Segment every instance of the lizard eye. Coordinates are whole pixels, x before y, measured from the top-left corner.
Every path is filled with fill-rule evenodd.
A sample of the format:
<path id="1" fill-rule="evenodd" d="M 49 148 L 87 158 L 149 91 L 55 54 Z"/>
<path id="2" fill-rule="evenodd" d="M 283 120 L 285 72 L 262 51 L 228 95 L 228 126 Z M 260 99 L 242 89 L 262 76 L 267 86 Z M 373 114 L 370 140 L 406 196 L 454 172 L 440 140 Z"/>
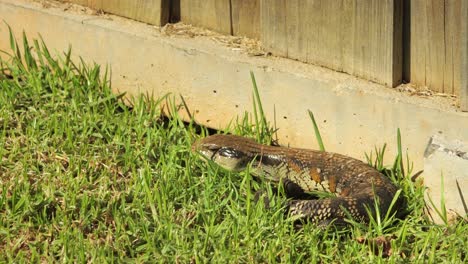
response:
<path id="1" fill-rule="evenodd" d="M 207 147 L 205 148 L 211 151 L 215 151 L 214 152 L 218 151 L 221 147 L 217 146 L 219 145 L 213 144 L 207 144 L 203 147 Z"/>

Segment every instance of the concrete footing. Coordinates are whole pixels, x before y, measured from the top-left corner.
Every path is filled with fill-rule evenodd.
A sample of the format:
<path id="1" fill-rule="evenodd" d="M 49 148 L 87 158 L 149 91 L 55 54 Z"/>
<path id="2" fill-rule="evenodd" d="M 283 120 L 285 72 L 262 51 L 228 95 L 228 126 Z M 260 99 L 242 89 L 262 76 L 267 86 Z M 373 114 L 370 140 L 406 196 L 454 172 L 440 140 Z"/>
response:
<path id="1" fill-rule="evenodd" d="M 425 185 L 429 187 L 426 198 L 427 203 L 430 209 L 430 214 L 434 221 L 438 223 L 442 223 L 447 220 L 449 221 L 461 216 L 466 216 L 468 212 L 468 145 L 458 140 L 448 140 L 442 136 L 438 135 L 432 136 L 425 153 L 424 164 Z"/>

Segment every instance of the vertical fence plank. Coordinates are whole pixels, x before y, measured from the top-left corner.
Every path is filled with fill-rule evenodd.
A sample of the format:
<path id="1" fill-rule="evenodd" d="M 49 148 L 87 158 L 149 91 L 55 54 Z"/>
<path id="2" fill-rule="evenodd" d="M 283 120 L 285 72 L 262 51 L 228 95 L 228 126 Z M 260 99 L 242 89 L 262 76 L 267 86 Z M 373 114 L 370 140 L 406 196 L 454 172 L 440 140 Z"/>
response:
<path id="1" fill-rule="evenodd" d="M 407 4 L 410 10 L 408 19 L 409 21 L 410 31 L 407 38 L 410 47 L 404 62 L 410 65 L 405 65 L 407 80 L 417 85 L 425 86 L 434 91 L 443 93 L 456 94 L 460 94 L 460 40 L 461 4 L 466 0 L 412 0 Z"/>
<path id="2" fill-rule="evenodd" d="M 322 29 L 319 27 L 322 23 L 322 17 L 323 15 L 321 1 L 313 0 L 307 0 L 301 8 L 303 10 L 308 10 L 302 13 L 303 18 L 297 23 L 302 23 L 305 30 L 304 34 L 306 43 L 304 46 L 307 48 L 307 57 L 305 61 L 310 63 L 314 63 L 323 66 L 328 66 L 324 64 L 323 57 L 321 52 L 324 41 L 321 36 L 322 34 Z M 297 58 L 301 60 L 303 59 Z"/>
<path id="3" fill-rule="evenodd" d="M 459 74 L 460 78 L 460 90 L 459 94 L 460 100 L 460 106 L 463 111 L 468 111 L 468 1 L 463 0 L 460 7 L 461 13 L 460 27 L 461 31 L 460 38 L 460 55 L 461 53 L 460 60 L 460 70 Z"/>
<path id="4" fill-rule="evenodd" d="M 168 23 L 170 11 L 170 0 L 116 0 L 112 1 L 100 0 L 67 0 L 70 2 L 90 7 L 90 8 L 103 10 L 103 11 L 133 19 L 139 21 L 148 23 L 159 26 L 164 25 Z"/>
<path id="5" fill-rule="evenodd" d="M 402 74 L 402 65 L 401 61 L 402 49 L 401 35 L 402 31 L 402 0 L 338 0 L 334 1 L 324 0 L 292 0 L 288 1 L 280 0 L 262 0 L 261 11 L 261 21 L 262 41 L 267 49 L 276 55 L 284 56 L 342 71 L 390 86 L 396 86 L 401 82 Z"/>
<path id="6" fill-rule="evenodd" d="M 460 40 L 461 36 L 460 33 L 461 28 L 459 24 L 460 24 L 461 14 L 461 1 L 446 1 L 446 5 L 445 20 L 444 24 L 445 26 L 445 37 L 444 41 L 445 45 L 444 79 L 443 87 L 445 93 L 453 94 L 457 94 L 460 92 L 456 90 L 460 87 L 460 67 Z"/>
<path id="7" fill-rule="evenodd" d="M 356 21 L 355 31 L 353 35 L 354 48 L 353 57 L 355 64 L 351 73 L 373 81 L 382 83 L 391 86 L 395 86 L 401 83 L 402 77 L 402 44 L 401 40 L 402 36 L 402 1 L 384 1 L 374 0 L 364 1 L 356 0 L 353 16 Z"/>
<path id="8" fill-rule="evenodd" d="M 231 23 L 230 4 L 230 0 L 180 0 L 180 18 L 182 22 L 195 25 L 204 27 L 226 34 L 232 34 Z"/>
<path id="9" fill-rule="evenodd" d="M 233 35 L 238 36 L 244 36 L 256 39 L 260 39 L 260 0 L 231 0 L 232 24 Z"/>
<path id="10" fill-rule="evenodd" d="M 286 22 L 286 16 L 285 12 L 286 6 L 289 1 L 285 0 L 261 0 L 261 10 L 260 14 L 261 32 L 261 39 L 265 48 L 274 54 L 277 55 L 286 57 L 288 53 L 288 43 L 287 38 L 288 38 Z"/>
<path id="11" fill-rule="evenodd" d="M 410 73 L 408 73 L 410 79 L 406 80 L 413 83 L 425 85 L 426 81 L 426 55 L 428 52 L 426 51 L 427 47 L 425 44 L 425 39 L 427 35 L 427 26 L 423 19 L 427 17 L 426 12 L 426 0 L 413 0 L 409 2 L 410 12 L 409 16 L 410 24 L 410 29 L 409 38 L 410 46 L 409 58 L 405 59 L 409 65 Z"/>
<path id="12" fill-rule="evenodd" d="M 165 25 L 169 20 L 170 4 L 168 2 L 172 0 L 124 0 L 106 1 L 102 0 L 102 9 L 111 13 L 134 19 L 145 22 L 150 23 L 157 26 Z"/>
<path id="13" fill-rule="evenodd" d="M 343 51 L 346 49 L 343 44 L 344 41 L 349 40 L 349 35 L 343 34 L 344 24 L 342 18 L 347 16 L 348 14 L 343 5 L 343 1 L 309 1 L 309 6 L 304 7 L 303 10 L 308 10 L 302 14 L 305 18 L 298 22 L 307 24 L 303 26 L 306 30 L 306 36 L 308 33 L 310 42 L 308 53 L 308 57 L 307 61 L 311 63 L 320 65 L 340 71 L 347 71 L 343 66 Z M 336 13 L 338 15 L 332 15 L 332 13 Z"/>
<path id="14" fill-rule="evenodd" d="M 444 76 L 444 64 L 445 60 L 444 43 L 444 33 L 445 0 L 433 0 L 427 2 L 426 9 L 428 28 L 427 33 L 429 34 L 424 38 L 427 40 L 428 50 L 429 54 L 426 55 L 428 59 L 426 66 L 426 72 L 432 73 L 426 76 L 427 85 L 431 87 L 434 91 L 443 92 L 444 90 L 443 84 Z"/>
<path id="15" fill-rule="evenodd" d="M 340 46 L 341 47 L 342 69 L 337 69 L 343 71 L 345 69 L 354 69 L 355 65 L 354 53 L 355 47 L 355 41 L 353 41 L 353 37 L 356 33 L 354 12 L 343 12 L 345 13 L 341 16 L 340 27 L 341 32 L 347 32 L 345 33 L 341 33 L 340 39 L 342 43 Z M 355 5 L 354 1 L 343 1 L 343 10 L 353 10 L 354 5 Z"/>
<path id="16" fill-rule="evenodd" d="M 305 14 L 305 1 L 297 0 L 291 0 L 286 3 L 285 9 L 285 16 L 287 19 L 285 26 L 285 30 L 287 33 L 286 43 L 287 51 L 286 57 L 303 61 L 307 61 L 308 30 L 305 26 L 306 23 L 299 22 L 306 17 Z"/>

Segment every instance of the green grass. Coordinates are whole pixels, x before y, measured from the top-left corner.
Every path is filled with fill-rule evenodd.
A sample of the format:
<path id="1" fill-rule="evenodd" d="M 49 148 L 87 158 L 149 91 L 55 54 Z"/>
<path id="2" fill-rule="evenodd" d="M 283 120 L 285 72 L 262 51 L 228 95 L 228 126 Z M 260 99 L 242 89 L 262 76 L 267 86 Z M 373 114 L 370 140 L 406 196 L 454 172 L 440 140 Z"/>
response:
<path id="1" fill-rule="evenodd" d="M 460 221 L 451 226 L 431 224 L 424 214 L 423 188 L 420 181 L 411 182 L 411 164 L 403 155 L 401 147 L 393 165 L 385 168 L 382 162 L 383 148 L 368 155 L 370 161 L 399 185 L 407 202 L 407 215 L 402 221 L 390 215 L 375 219 L 368 225 L 353 223 L 345 229 L 320 228 L 308 223 L 299 229 L 283 214 L 284 197 L 272 196 L 269 210 L 253 199 L 255 189 L 265 188 L 271 191 L 268 184 L 255 182 L 247 172 L 237 174 L 228 172 L 206 163 L 191 151 L 191 142 L 208 132 L 192 123 L 185 123 L 177 116 L 176 105 L 171 103 L 173 118 L 164 118 L 161 113 L 161 102 L 174 100 L 168 95 L 156 101 L 144 96 L 131 99 L 132 104 L 123 104 L 121 95 L 112 94 L 106 72 L 97 66 L 71 61 L 71 51 L 54 60 L 42 41 L 28 42 L 24 36 L 21 51 L 17 42 L 11 37 L 12 55 L 0 62 L 0 235 L 0 262 L 131 262 L 202 263 L 206 262 L 225 263 L 370 263 L 376 262 L 463 263 L 466 259 L 468 224 Z M 266 142 L 272 141 L 274 131 L 264 117 L 258 89 L 254 88 L 254 113 L 238 118 L 229 129 L 237 134 L 248 134 Z M 380 240 L 385 246 L 378 246 Z"/>

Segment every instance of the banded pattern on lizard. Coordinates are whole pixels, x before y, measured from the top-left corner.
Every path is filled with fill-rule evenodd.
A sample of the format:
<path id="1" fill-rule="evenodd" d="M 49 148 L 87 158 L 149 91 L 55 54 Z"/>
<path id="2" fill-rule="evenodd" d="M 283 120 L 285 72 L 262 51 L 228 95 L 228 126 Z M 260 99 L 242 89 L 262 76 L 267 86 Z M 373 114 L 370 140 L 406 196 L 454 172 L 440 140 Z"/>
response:
<path id="1" fill-rule="evenodd" d="M 347 215 L 346 210 L 353 219 L 360 221 L 370 221 L 366 206 L 375 214 L 375 204 L 378 204 L 379 210 L 382 216 L 387 212 L 397 191 L 397 187 L 386 177 L 373 167 L 359 160 L 341 154 L 304 149 L 262 145 L 249 138 L 231 135 L 213 135 L 200 140 L 194 143 L 192 148 L 201 155 L 228 170 L 239 171 L 246 169 L 249 164 L 253 175 L 260 178 L 264 178 L 275 183 L 281 183 L 289 196 L 296 198 L 288 201 L 288 210 L 290 214 L 308 220 L 314 221 L 320 224 L 326 224 L 332 221 L 343 222 Z M 321 199 L 297 199 L 306 193 L 317 190 L 334 193 L 336 197 Z M 397 202 L 395 210 L 399 206 Z"/>

